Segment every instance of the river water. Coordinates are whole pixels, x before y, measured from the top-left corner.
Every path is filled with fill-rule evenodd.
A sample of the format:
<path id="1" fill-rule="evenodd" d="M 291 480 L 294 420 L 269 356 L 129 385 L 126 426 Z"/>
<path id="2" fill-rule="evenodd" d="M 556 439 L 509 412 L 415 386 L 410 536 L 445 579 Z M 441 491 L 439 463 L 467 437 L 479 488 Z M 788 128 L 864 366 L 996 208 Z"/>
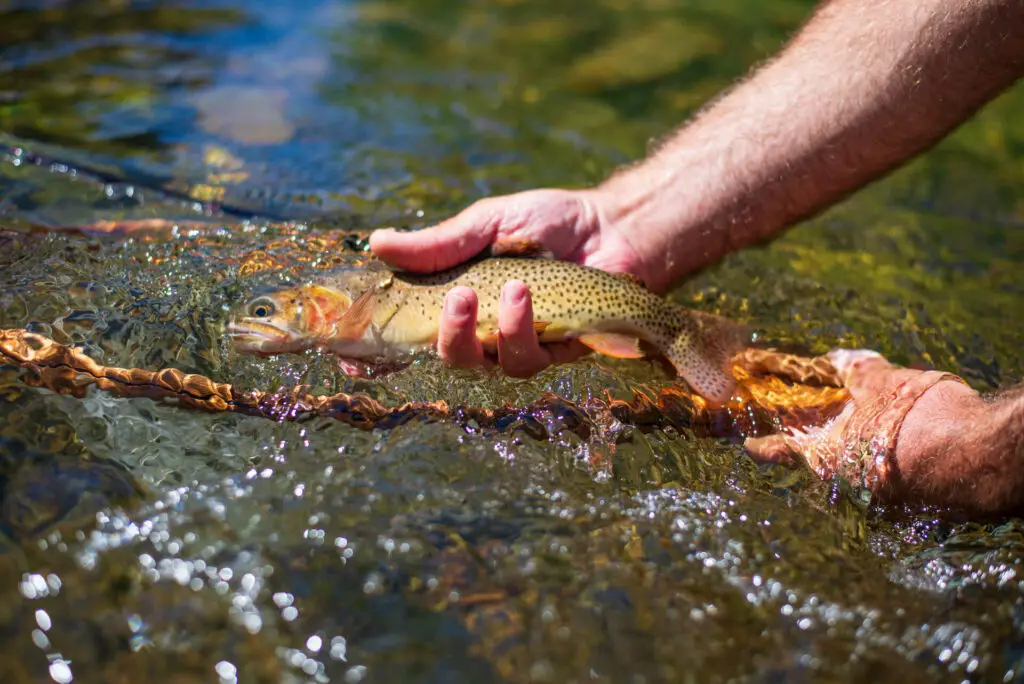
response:
<path id="1" fill-rule="evenodd" d="M 548 438 L 478 432 L 445 422 L 365 432 L 325 418 L 299 423 L 199 412 L 91 391 L 82 399 L 28 387 L 18 369 L 0 366 L 0 671 L 7 682 L 411 682 L 1024 681 L 1024 522 L 953 520 L 939 511 L 879 510 L 864 493 L 796 471 L 756 465 L 734 444 L 670 431 L 638 432 L 614 446 L 556 431 Z M 225 312 L 257 284 L 323 264 L 325 239 L 387 225 L 424 227 L 485 196 L 541 186 L 585 186 L 629 161 L 782 43 L 810 11 L 811 3 L 740 0 L 570 0 L 274 2 L 51 1 L 0 5 L 0 328 L 25 328 L 77 346 L 104 364 L 152 369 L 173 367 L 248 387 L 366 392 L 386 403 L 438 399 L 483 406 L 525 403 L 549 391 L 574 400 L 646 388 L 666 379 L 645 362 L 586 359 L 523 382 L 424 362 L 379 381 L 348 380 L 317 353 L 257 360 L 233 355 L 222 337 Z M 899 363 L 925 363 L 960 374 L 983 392 L 1020 382 L 1024 283 L 1024 92 L 1018 86 L 932 151 L 768 247 L 737 254 L 673 291 L 676 300 L 752 323 L 771 339 L 819 352 L 837 346 L 875 348 Z M 176 232 L 100 234 L 70 229 L 97 222 L 153 218 L 183 221 Z"/>

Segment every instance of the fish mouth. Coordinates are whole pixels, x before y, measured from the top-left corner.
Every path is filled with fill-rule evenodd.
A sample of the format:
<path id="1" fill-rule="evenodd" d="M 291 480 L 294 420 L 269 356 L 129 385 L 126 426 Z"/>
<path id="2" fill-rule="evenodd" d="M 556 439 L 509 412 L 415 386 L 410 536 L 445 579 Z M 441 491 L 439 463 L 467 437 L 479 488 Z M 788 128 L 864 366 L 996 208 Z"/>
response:
<path id="1" fill-rule="evenodd" d="M 227 324 L 227 333 L 233 345 L 241 351 L 267 354 L 271 354 L 302 350 L 308 346 L 303 342 L 302 338 L 289 329 L 281 325 L 263 320 L 243 319 L 239 321 L 232 321 Z"/>

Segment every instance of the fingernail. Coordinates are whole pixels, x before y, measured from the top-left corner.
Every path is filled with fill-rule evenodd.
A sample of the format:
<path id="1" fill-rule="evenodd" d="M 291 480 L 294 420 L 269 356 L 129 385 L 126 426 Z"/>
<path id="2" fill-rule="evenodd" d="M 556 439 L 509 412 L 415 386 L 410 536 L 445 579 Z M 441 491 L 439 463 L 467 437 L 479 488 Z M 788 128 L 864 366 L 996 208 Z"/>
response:
<path id="1" fill-rule="evenodd" d="M 527 297 L 527 290 L 526 285 L 518 282 L 510 282 L 505 285 L 502 290 L 502 297 L 506 303 L 516 306 L 523 304 Z"/>
<path id="2" fill-rule="evenodd" d="M 461 317 L 470 315 L 471 311 L 471 306 L 469 301 L 463 295 L 456 293 L 449 293 L 445 299 L 444 306 L 445 313 L 452 316 L 457 316 Z"/>

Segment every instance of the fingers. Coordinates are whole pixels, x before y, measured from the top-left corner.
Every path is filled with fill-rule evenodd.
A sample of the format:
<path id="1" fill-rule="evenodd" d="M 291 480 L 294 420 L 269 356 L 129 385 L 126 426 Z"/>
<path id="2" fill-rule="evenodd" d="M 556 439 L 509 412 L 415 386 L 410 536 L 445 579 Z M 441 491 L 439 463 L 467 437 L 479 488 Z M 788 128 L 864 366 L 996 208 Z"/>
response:
<path id="1" fill-rule="evenodd" d="M 510 281 L 503 287 L 499 307 L 499 332 L 497 345 L 499 360 L 505 373 L 513 377 L 530 377 L 552 363 L 552 353 L 542 348 L 533 327 L 532 306 L 528 289 L 522 281 Z M 487 360 L 477 333 L 478 298 L 474 291 L 465 287 L 455 287 L 445 297 L 438 335 L 438 353 L 449 366 L 467 368 L 485 365 Z M 568 361 L 581 355 L 581 350 L 573 345 L 559 345 L 555 347 L 558 357 Z"/>
<path id="2" fill-rule="evenodd" d="M 849 389 L 855 400 L 859 402 L 869 401 L 888 389 L 902 378 L 903 374 L 916 372 L 896 367 L 878 353 L 870 350 L 853 350 L 840 349 L 829 352 L 826 356 L 839 373 L 845 387 Z"/>
<path id="3" fill-rule="evenodd" d="M 875 368 L 886 368 L 890 366 L 889 362 L 880 354 L 872 350 L 862 349 L 853 350 L 847 349 L 835 349 L 825 355 L 839 373 L 843 381 L 844 385 L 848 385 L 858 375 Z"/>
<path id="4" fill-rule="evenodd" d="M 798 464 L 801 453 L 801 446 L 790 435 L 776 434 L 763 437 L 745 439 L 744 448 L 754 460 L 770 463 L 775 463 L 792 467 Z"/>
<path id="5" fill-rule="evenodd" d="M 541 345 L 535 332 L 531 298 L 528 288 L 522 281 L 511 280 L 502 289 L 499 304 L 497 350 L 500 364 L 507 375 L 514 377 L 530 377 L 553 363 L 568 363 L 588 353 L 589 349 L 575 341 L 563 344 Z M 438 353 L 448 366 L 468 368 L 486 365 L 488 361 L 477 333 L 478 297 L 471 288 L 455 287 L 445 297 L 438 335 Z"/>
<path id="6" fill-rule="evenodd" d="M 499 360 L 506 374 L 515 377 L 528 377 L 538 372 L 551 363 L 551 355 L 541 348 L 534 326 L 531 297 L 528 288 L 522 281 L 510 280 L 502 287 L 498 319 L 499 334 L 498 339 L 498 350 Z"/>
<path id="7" fill-rule="evenodd" d="M 418 272 L 432 272 L 453 267 L 475 256 L 494 240 L 500 217 L 493 215 L 494 203 L 478 202 L 457 215 L 430 228 L 417 231 L 401 232 L 389 228 L 378 230 L 371 234 L 369 242 L 371 249 L 377 257 L 398 268 Z"/>
<path id="8" fill-rule="evenodd" d="M 447 295 L 444 301 L 438 336 L 438 351 L 442 360 L 452 367 L 467 368 L 483 365 L 485 360 L 481 342 L 477 336 L 477 317 L 478 301 L 476 293 L 468 287 L 455 287 Z"/>
<path id="9" fill-rule="evenodd" d="M 391 229 L 380 229 L 371 234 L 369 242 L 371 250 L 382 260 L 396 267 L 417 272 L 432 272 L 452 267 L 477 255 L 486 247 L 499 241 L 499 237 L 532 246 L 537 245 L 559 258 L 577 261 L 592 261 L 594 265 L 613 271 L 635 271 L 637 259 L 628 249 L 618 249 L 609 243 L 600 251 L 596 245 L 606 243 L 593 239 L 600 227 L 597 211 L 583 192 L 547 189 L 528 191 L 505 196 L 488 198 L 478 201 L 457 215 L 432 227 L 420 231 L 401 232 Z"/>
<path id="10" fill-rule="evenodd" d="M 745 439 L 744 448 L 755 460 L 780 464 L 793 467 L 803 463 L 820 477 L 834 467 L 834 461 L 838 454 L 838 444 L 835 436 L 842 432 L 843 427 L 850 418 L 850 406 L 837 418 L 822 426 L 808 426 L 803 429 L 792 429 L 787 433 L 777 434 L 759 438 Z"/>

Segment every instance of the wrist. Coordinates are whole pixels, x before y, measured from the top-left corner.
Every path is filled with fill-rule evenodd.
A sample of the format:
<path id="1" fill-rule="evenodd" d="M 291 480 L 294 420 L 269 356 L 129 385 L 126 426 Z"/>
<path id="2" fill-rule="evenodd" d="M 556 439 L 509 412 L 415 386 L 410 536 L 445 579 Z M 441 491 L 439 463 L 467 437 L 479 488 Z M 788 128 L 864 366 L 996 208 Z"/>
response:
<path id="1" fill-rule="evenodd" d="M 677 180 L 683 173 L 658 160 L 649 160 L 643 164 L 614 175 L 593 190 L 594 203 L 603 229 L 619 236 L 631 246 L 638 256 L 643 273 L 638 273 L 653 291 L 662 292 L 687 275 L 715 262 L 728 252 L 729 239 L 721 228 L 701 216 L 707 205 Z"/>
<path id="2" fill-rule="evenodd" d="M 984 403 L 976 391 L 961 382 L 942 381 L 931 387 L 920 396 L 910 408 L 896 437 L 895 457 L 901 476 L 912 480 L 917 478 L 927 469 L 941 467 L 943 462 L 961 452 L 967 451 L 979 426 L 988 423 Z"/>
<path id="3" fill-rule="evenodd" d="M 1020 461 L 1024 456 L 1024 397 L 988 403 L 973 389 L 958 383 L 943 382 L 930 389 L 912 407 L 899 433 L 895 456 L 898 470 L 898 487 L 907 501 L 917 500 L 983 514 L 1004 512 L 1017 507 L 1022 498 Z"/>
<path id="4" fill-rule="evenodd" d="M 738 130 L 739 124 L 732 124 L 735 106 L 718 105 L 693 121 L 660 150 L 640 164 L 614 174 L 597 188 L 604 200 L 604 214 L 609 223 L 636 241 L 645 254 L 660 289 L 667 289 L 672 283 L 712 264 L 733 252 L 768 240 L 793 222 L 792 202 L 785 200 L 787 183 L 795 182 L 794 177 L 776 175 L 768 149 L 758 142 L 749 143 L 722 133 L 719 129 Z"/>

